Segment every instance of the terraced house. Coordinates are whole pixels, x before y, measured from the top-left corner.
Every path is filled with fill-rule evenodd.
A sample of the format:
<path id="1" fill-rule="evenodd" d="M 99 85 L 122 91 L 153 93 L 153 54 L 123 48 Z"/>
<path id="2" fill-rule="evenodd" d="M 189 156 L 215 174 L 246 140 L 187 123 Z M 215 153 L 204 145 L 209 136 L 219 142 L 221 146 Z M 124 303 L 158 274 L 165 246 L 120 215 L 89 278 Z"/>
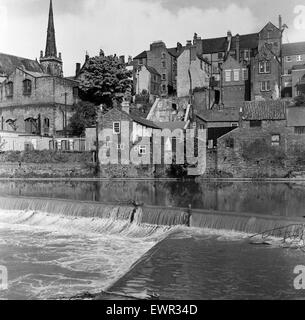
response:
<path id="1" fill-rule="evenodd" d="M 40 61 L 23 58 L 1 53 L 0 56 L 0 72 L 1 76 L 0 81 L 0 130 L 5 131 L 22 133 L 45 136 L 59 136 L 65 134 L 68 126 L 69 117 L 71 116 L 73 106 L 78 100 L 78 82 L 67 78 L 63 78 L 63 64 L 61 53 L 57 54 L 52 2 L 50 0 L 49 18 L 45 53 L 41 51 L 40 57 Z"/>

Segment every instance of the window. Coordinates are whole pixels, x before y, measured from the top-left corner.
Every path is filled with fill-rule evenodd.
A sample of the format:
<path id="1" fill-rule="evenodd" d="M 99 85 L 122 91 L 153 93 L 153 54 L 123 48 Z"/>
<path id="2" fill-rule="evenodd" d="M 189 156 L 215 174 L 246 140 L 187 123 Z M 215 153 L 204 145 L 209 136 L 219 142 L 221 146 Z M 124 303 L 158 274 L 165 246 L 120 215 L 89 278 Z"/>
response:
<path id="1" fill-rule="evenodd" d="M 73 95 L 74 97 L 78 97 L 78 92 L 79 94 L 78 87 L 73 87 Z"/>
<path id="2" fill-rule="evenodd" d="M 271 145 L 274 146 L 279 146 L 280 144 L 280 135 L 278 134 L 273 134 L 271 138 Z"/>
<path id="3" fill-rule="evenodd" d="M 234 77 L 234 81 L 239 81 L 240 75 L 239 77 L 240 70 L 238 69 L 234 69 L 234 73 L 233 71 Z"/>
<path id="4" fill-rule="evenodd" d="M 270 85 L 270 81 L 262 81 L 261 84 L 261 91 L 263 92 L 270 91 L 271 89 Z"/>
<path id="5" fill-rule="evenodd" d="M 120 131 L 120 127 L 121 123 L 119 122 L 114 122 L 113 125 L 113 133 L 116 134 L 120 134 L 121 132 Z"/>
<path id="6" fill-rule="evenodd" d="M 165 92 L 166 92 L 166 85 L 162 85 L 162 91 Z"/>
<path id="7" fill-rule="evenodd" d="M 146 155 L 146 146 L 140 145 L 138 149 L 139 155 Z"/>
<path id="8" fill-rule="evenodd" d="M 249 60 L 250 58 L 250 51 L 249 50 L 245 50 L 244 53 L 244 60 Z"/>
<path id="9" fill-rule="evenodd" d="M 227 140 L 226 138 L 225 144 L 227 148 L 234 148 L 234 139 L 232 138 L 228 138 Z"/>
<path id="10" fill-rule="evenodd" d="M 139 65 L 143 65 L 143 58 L 142 58 L 140 59 L 139 60 Z"/>
<path id="11" fill-rule="evenodd" d="M 162 59 L 166 59 L 166 53 L 163 52 L 162 55 Z"/>
<path id="12" fill-rule="evenodd" d="M 238 123 L 231 123 L 231 127 L 238 127 Z"/>
<path id="13" fill-rule="evenodd" d="M 231 80 L 231 70 L 225 70 L 225 80 L 226 82 L 230 82 Z"/>
<path id="14" fill-rule="evenodd" d="M 301 55 L 297 55 L 296 60 L 298 62 L 303 61 L 302 56 Z"/>
<path id="15" fill-rule="evenodd" d="M 162 74 L 162 80 L 166 80 L 166 74 Z"/>
<path id="16" fill-rule="evenodd" d="M 244 81 L 248 80 L 248 69 L 244 68 L 242 70 L 242 78 Z"/>
<path id="17" fill-rule="evenodd" d="M 6 95 L 8 98 L 13 97 L 13 89 L 14 85 L 13 87 L 13 82 L 8 82 L 6 85 Z"/>
<path id="18" fill-rule="evenodd" d="M 218 59 L 223 59 L 223 54 L 224 53 L 220 52 L 218 54 Z"/>
<path id="19" fill-rule="evenodd" d="M 166 68 L 166 61 L 162 61 L 162 68 Z"/>
<path id="20" fill-rule="evenodd" d="M 250 127 L 261 127 L 262 125 L 262 121 L 260 120 L 250 120 Z"/>
<path id="21" fill-rule="evenodd" d="M 294 127 L 294 133 L 297 134 L 305 134 L 305 127 L 303 126 L 296 126 L 298 127 Z"/>
<path id="22" fill-rule="evenodd" d="M 291 56 L 286 56 L 286 62 L 291 62 L 292 60 Z"/>
<path id="23" fill-rule="evenodd" d="M 259 63 L 259 73 L 270 73 L 271 71 L 271 66 L 270 61 L 262 61 L 260 62 Z"/>
<path id="24" fill-rule="evenodd" d="M 27 79 L 23 81 L 23 95 L 31 95 L 32 88 L 32 84 L 31 80 Z"/>
<path id="25" fill-rule="evenodd" d="M 44 118 L 43 123 L 43 133 L 44 135 L 48 135 L 49 133 L 50 126 L 50 122 L 49 118 Z"/>
<path id="26" fill-rule="evenodd" d="M 10 128 L 14 130 L 15 131 L 17 130 L 16 119 L 8 119 L 6 122 Z"/>

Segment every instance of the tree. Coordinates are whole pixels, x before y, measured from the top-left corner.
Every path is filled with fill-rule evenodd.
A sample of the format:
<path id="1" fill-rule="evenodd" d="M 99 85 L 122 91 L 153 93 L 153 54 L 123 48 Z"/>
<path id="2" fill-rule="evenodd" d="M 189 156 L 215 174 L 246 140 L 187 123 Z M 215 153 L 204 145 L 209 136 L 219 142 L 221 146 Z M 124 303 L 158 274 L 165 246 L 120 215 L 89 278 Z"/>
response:
<path id="1" fill-rule="evenodd" d="M 96 125 L 97 109 L 98 107 L 93 104 L 94 103 L 88 102 L 83 101 L 79 103 L 74 107 L 74 113 L 70 120 L 69 125 L 71 133 L 75 136 L 80 136 L 84 134 L 87 127 L 92 127 Z"/>
<path id="2" fill-rule="evenodd" d="M 108 109 L 112 108 L 114 101 L 121 102 L 127 88 L 130 88 L 132 84 L 131 75 L 131 71 L 127 70 L 124 62 L 115 55 L 107 56 L 101 51 L 100 55 L 89 59 L 83 69 L 81 77 L 80 90 L 80 96 L 82 100 L 89 101 L 97 105 L 104 104 Z"/>

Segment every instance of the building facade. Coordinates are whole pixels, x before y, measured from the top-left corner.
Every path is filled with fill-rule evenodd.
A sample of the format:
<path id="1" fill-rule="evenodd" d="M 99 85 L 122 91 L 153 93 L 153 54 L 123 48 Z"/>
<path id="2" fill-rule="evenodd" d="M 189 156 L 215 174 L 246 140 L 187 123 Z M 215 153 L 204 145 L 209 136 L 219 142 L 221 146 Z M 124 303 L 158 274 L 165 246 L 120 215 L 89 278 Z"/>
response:
<path id="1" fill-rule="evenodd" d="M 40 64 L 38 61 L 4 54 L 0 54 L 0 60 L 1 72 L 3 79 L 0 85 L 0 130 L 7 131 L 23 132 L 29 134 L 56 137 L 54 136 L 67 135 L 68 123 L 73 111 L 73 107 L 78 101 L 78 82 L 64 77 L 63 78 L 61 54 L 57 55 L 52 0 L 50 2 L 48 28 L 45 54 L 41 53 Z"/>

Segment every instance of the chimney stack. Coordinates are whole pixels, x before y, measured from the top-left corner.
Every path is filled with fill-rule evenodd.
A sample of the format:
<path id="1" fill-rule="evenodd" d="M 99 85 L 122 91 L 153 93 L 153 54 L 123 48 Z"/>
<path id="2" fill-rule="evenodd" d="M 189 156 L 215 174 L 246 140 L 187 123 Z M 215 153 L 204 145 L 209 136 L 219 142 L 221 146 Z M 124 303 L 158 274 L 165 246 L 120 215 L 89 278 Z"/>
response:
<path id="1" fill-rule="evenodd" d="M 81 68 L 81 64 L 80 63 L 76 63 L 76 69 L 75 76 L 77 77 L 79 73 Z"/>
<path id="2" fill-rule="evenodd" d="M 87 62 L 88 61 L 90 57 L 89 58 L 89 54 L 86 50 L 85 61 Z"/>
<path id="3" fill-rule="evenodd" d="M 188 48 L 192 46 L 192 41 L 191 40 L 187 40 L 186 45 L 187 49 Z"/>
<path id="4" fill-rule="evenodd" d="M 282 18 L 280 14 L 279 16 L 279 29 L 282 30 L 282 25 L 283 27 L 282 22 Z"/>
<path id="5" fill-rule="evenodd" d="M 177 52 L 180 53 L 182 49 L 182 44 L 179 42 L 177 42 Z"/>
<path id="6" fill-rule="evenodd" d="M 196 45 L 198 35 L 196 34 L 198 33 L 194 33 L 193 40 L 193 44 Z"/>
<path id="7" fill-rule="evenodd" d="M 240 61 L 240 37 L 238 33 L 236 36 L 236 59 L 239 63 Z"/>

